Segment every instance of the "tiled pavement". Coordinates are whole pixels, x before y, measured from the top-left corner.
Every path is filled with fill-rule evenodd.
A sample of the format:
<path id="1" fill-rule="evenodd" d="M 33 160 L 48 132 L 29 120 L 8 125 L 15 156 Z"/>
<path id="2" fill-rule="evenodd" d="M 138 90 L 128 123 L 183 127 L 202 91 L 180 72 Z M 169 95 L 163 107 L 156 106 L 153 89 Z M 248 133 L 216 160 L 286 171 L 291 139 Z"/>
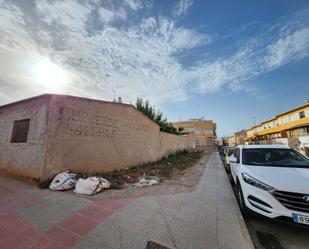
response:
<path id="1" fill-rule="evenodd" d="M 210 159 L 196 191 L 189 193 L 182 193 L 152 197 L 144 197 L 136 199 L 120 199 L 107 201 L 91 200 L 63 192 L 52 192 L 48 190 L 40 190 L 27 184 L 6 178 L 0 176 L 0 249 L 20 248 L 24 249 L 35 248 L 85 248 L 89 249 L 102 248 L 110 249 L 115 248 L 120 248 L 144 249 L 150 240 L 171 248 L 181 248 L 188 249 L 192 248 L 227 249 L 249 249 L 254 248 L 232 192 L 226 175 L 218 154 L 214 152 Z"/>

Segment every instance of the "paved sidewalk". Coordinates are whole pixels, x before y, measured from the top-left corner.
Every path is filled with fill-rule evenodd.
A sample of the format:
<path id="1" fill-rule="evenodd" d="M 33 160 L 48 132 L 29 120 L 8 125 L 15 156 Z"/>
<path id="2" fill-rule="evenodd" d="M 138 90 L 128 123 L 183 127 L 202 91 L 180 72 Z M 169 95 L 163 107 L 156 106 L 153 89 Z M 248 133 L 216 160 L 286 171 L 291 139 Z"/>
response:
<path id="1" fill-rule="evenodd" d="M 193 192 L 151 197 L 143 197 L 136 199 L 120 199 L 107 201 L 91 200 L 63 192 L 52 192 L 48 190 L 41 190 L 23 183 L 6 178 L 0 176 L 0 248 L 85 248 L 89 249 L 100 248 L 125 248 L 144 249 L 149 241 L 153 241 L 171 248 L 182 248 L 187 249 L 191 248 L 228 249 L 249 249 L 254 248 L 234 197 L 218 153 L 214 152 L 209 160 L 204 173 L 200 180 L 197 190 Z"/>

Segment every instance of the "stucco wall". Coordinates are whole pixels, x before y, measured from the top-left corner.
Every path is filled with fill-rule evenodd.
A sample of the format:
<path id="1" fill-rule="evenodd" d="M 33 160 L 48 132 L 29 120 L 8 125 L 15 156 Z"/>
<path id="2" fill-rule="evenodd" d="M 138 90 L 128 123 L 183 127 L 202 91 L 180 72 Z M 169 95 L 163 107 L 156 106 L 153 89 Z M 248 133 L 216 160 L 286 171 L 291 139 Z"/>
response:
<path id="1" fill-rule="evenodd" d="M 48 113 L 50 96 L 43 96 L 45 97 L 36 98 L 18 103 L 0 107 L 0 173 L 2 174 L 20 176 L 18 177 L 34 178 L 38 179 L 41 175 L 41 170 L 44 163 L 44 155 Z M 21 120 L 23 119 L 31 119 L 30 123 L 27 143 L 11 143 L 11 138 L 14 120 Z"/>
<path id="2" fill-rule="evenodd" d="M 171 134 L 169 133 L 161 132 L 159 133 L 160 141 L 160 146 L 159 157 L 162 157 L 168 155 L 177 151 L 184 150 L 186 149 L 187 150 L 193 149 L 194 144 L 192 143 L 188 137 L 180 136 Z"/>
<path id="3" fill-rule="evenodd" d="M 52 96 L 49 120 L 48 139 L 46 157 L 43 179 L 50 177 L 63 169 L 68 169 L 90 173 L 99 172 L 104 172 L 158 160 L 169 153 L 189 147 L 190 143 L 186 143 L 186 138 L 176 136 L 164 133 L 160 133 L 159 126 L 133 107 L 129 105 L 108 102 L 89 100 L 80 98 L 63 96 Z"/>

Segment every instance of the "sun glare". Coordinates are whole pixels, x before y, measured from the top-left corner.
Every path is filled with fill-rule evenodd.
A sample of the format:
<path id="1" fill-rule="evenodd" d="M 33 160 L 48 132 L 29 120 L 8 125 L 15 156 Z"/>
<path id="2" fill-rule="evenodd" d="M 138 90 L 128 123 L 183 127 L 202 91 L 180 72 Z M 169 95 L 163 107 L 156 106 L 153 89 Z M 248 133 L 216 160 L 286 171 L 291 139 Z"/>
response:
<path id="1" fill-rule="evenodd" d="M 62 69 L 57 65 L 53 63 L 49 62 L 41 62 L 36 68 L 36 72 L 37 80 L 39 83 L 52 90 L 56 90 L 64 86 L 67 81 L 67 76 L 64 70 Z"/>

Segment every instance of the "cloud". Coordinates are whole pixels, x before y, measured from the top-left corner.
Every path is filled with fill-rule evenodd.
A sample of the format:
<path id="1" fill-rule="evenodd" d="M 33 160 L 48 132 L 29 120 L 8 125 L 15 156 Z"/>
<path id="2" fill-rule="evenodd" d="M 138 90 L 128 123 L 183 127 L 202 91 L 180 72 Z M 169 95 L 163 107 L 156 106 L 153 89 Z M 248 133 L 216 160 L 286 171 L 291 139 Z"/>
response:
<path id="1" fill-rule="evenodd" d="M 119 19 L 126 20 L 127 16 L 127 14 L 124 9 L 114 10 L 109 10 L 105 8 L 101 7 L 99 7 L 98 12 L 101 20 L 105 23 L 110 23 L 119 20 Z"/>
<path id="2" fill-rule="evenodd" d="M 114 27 L 107 27 L 102 31 L 93 36 L 86 37 L 82 42 L 75 40 L 70 41 L 71 49 L 66 56 L 69 61 L 78 61 L 78 71 L 86 73 L 92 82 L 96 82 L 96 87 L 107 93 L 113 91 L 127 99 L 134 99 L 139 96 L 151 99 L 154 103 L 158 103 L 168 101 L 179 101 L 187 98 L 182 77 L 182 67 L 174 56 L 176 54 L 196 46 L 199 44 L 207 41 L 207 37 L 186 29 L 175 27 L 174 22 L 164 18 L 155 19 L 157 18 L 150 17 L 142 20 L 139 25 L 125 29 L 118 29 Z"/>
<path id="3" fill-rule="evenodd" d="M 1 30 L 0 43 L 0 48 L 10 50 L 14 50 L 21 49 L 23 45 L 22 46 L 23 41 L 27 41 L 31 39 L 29 35 L 26 30 L 26 24 L 24 19 L 24 15 L 20 9 L 14 5 L 10 3 L 6 3 L 3 1 L 0 2 L 1 6 L 0 11 L 0 21 L 1 27 L 0 32 Z"/>
<path id="4" fill-rule="evenodd" d="M 177 3 L 173 12 L 174 16 L 178 17 L 186 14 L 189 9 L 193 4 L 193 1 L 191 0 L 179 0 L 179 2 Z"/>
<path id="5" fill-rule="evenodd" d="M 136 10 L 143 8 L 144 4 L 143 6 L 143 1 L 141 0 L 125 0 L 125 2 L 131 9 Z"/>
<path id="6" fill-rule="evenodd" d="M 37 11 L 43 21 L 50 25 L 56 25 L 56 28 L 66 28 L 68 32 L 79 32 L 83 33 L 85 30 L 89 16 L 94 7 L 94 6 L 86 2 L 86 3 L 82 4 L 77 1 L 55 1 L 39 0 L 41 1 L 36 1 L 36 5 Z"/>
<path id="7" fill-rule="evenodd" d="M 295 62 L 303 59 L 309 56 L 309 28 L 306 24 L 302 26 L 297 22 L 290 21 L 281 25 L 270 26 L 267 31 L 259 36 L 248 41 L 232 55 L 228 57 L 220 57 L 213 60 L 206 60 L 187 70 L 185 79 L 193 85 L 194 91 L 202 94 L 214 92 L 220 89 L 224 86 L 228 86 L 232 91 L 247 90 L 246 81 L 253 79 L 260 75 L 274 70 L 289 63 Z"/>
<path id="8" fill-rule="evenodd" d="M 309 55 L 309 28 L 304 28 L 297 30 L 290 34 L 280 38 L 275 42 L 267 47 L 266 52 L 265 67 L 268 71 L 268 69 L 274 69 L 293 61 L 297 61 L 303 59 Z"/>
<path id="9" fill-rule="evenodd" d="M 148 98 L 155 104 L 187 100 L 192 93 L 206 94 L 214 92 L 226 86 L 235 91 L 246 90 L 245 82 L 259 75 L 276 69 L 288 63 L 300 60 L 309 56 L 309 24 L 303 21 L 309 16 L 307 11 L 297 14 L 294 19 L 267 28 L 265 32 L 247 41 L 231 55 L 222 57 L 207 56 L 201 61 L 191 57 L 192 63 L 182 63 L 181 56 L 189 54 L 199 47 L 206 51 L 210 43 L 215 42 L 212 35 L 204 33 L 179 25 L 177 18 L 185 14 L 192 5 L 192 1 L 180 1 L 170 17 L 157 15 L 145 15 L 145 11 L 150 5 L 148 1 L 105 1 L 103 6 L 98 0 L 86 1 L 49 1 L 45 0 L 29 1 L 0 1 L 0 102 L 4 103 L 15 98 L 28 97 L 51 90 L 36 82 L 33 71 L 39 63 L 47 59 L 59 65 L 71 79 L 67 85 L 57 91 L 61 93 L 113 100 L 114 95 L 121 96 L 127 102 L 133 101 L 138 97 Z"/>
<path id="10" fill-rule="evenodd" d="M 139 96 L 150 99 L 153 103 L 158 104 L 165 102 L 180 101 L 188 98 L 183 77 L 183 67 L 176 56 L 199 45 L 210 43 L 211 39 L 208 35 L 198 33 L 193 30 L 177 26 L 174 20 L 164 17 L 142 17 L 137 23 L 130 25 L 127 21 L 127 14 L 131 11 L 137 11 L 144 6 L 141 1 L 126 1 L 116 8 L 113 4 L 101 6 L 97 2 L 67 1 L 45 1 L 41 0 L 35 2 L 35 11 L 25 16 L 26 10 L 17 5 L 7 4 L 10 8 L 5 10 L 1 8 L 0 12 L 5 12 L 8 17 L 9 23 L 5 26 L 0 25 L 0 33 L 7 33 L 7 43 L 2 45 L 4 50 L 9 50 L 12 43 L 17 43 L 21 46 L 21 50 L 12 50 L 11 54 L 17 54 L 21 57 L 27 56 L 24 50 L 26 47 L 31 61 L 39 61 L 47 58 L 60 66 L 71 75 L 74 80 L 63 89 L 63 93 L 75 94 L 112 100 L 114 94 L 121 96 L 127 101 L 133 101 Z M 10 80 L 20 86 L 16 81 L 22 78 L 11 78 Z M 24 83 L 36 87 L 38 86 L 28 81 Z M 39 38 L 32 34 L 45 34 Z M 22 74 L 31 77 L 27 72 L 19 72 Z M 13 30 L 8 30 L 6 26 L 10 26 Z M 7 80 L 0 84 L 7 84 Z M 8 90 L 8 96 L 12 94 Z M 39 87 L 40 91 L 45 90 Z M 117 21 L 117 25 L 113 24 Z"/>

